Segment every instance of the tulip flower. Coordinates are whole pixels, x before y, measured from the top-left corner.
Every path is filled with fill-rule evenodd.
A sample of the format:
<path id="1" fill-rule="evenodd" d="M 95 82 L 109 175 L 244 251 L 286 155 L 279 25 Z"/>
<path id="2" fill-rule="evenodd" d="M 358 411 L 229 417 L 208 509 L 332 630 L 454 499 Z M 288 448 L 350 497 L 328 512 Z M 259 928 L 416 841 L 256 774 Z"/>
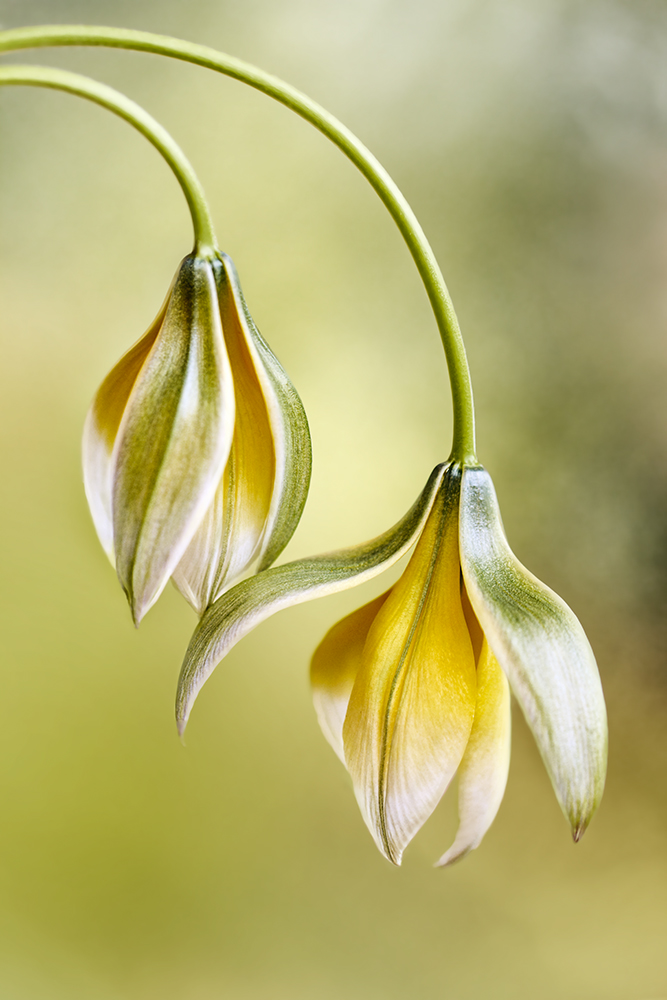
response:
<path id="1" fill-rule="evenodd" d="M 255 562 L 260 569 L 269 565 L 284 548 L 298 523 L 306 498 L 310 472 L 310 442 L 306 419 L 299 397 L 251 319 L 230 257 L 217 253 L 213 257 L 193 254 L 183 260 L 168 296 L 154 323 L 106 377 L 93 400 L 84 429 L 83 454 L 85 488 L 97 533 L 117 572 L 137 624 L 171 578 L 199 614 Z"/>
<path id="2" fill-rule="evenodd" d="M 577 841 L 600 801 L 604 784 L 607 733 L 605 707 L 595 659 L 580 623 L 566 604 L 519 563 L 507 544 L 491 479 L 483 468 L 453 464 L 437 467 L 415 506 L 393 529 L 364 546 L 273 568 L 232 588 L 208 609 L 194 634 L 183 665 L 177 701 L 178 724 L 182 732 L 197 693 L 218 662 L 242 636 L 279 609 L 355 585 L 384 570 L 415 544 L 415 549 L 401 578 L 392 588 L 334 626 L 317 649 L 312 662 L 313 698 L 322 730 L 350 773 L 361 812 L 381 852 L 398 865 L 405 847 L 434 810 L 454 775 L 458 772 L 460 825 L 455 841 L 437 864 L 448 865 L 479 845 L 501 803 L 508 774 L 510 730 L 509 689 L 513 691 L 534 734 L 556 794 Z"/>

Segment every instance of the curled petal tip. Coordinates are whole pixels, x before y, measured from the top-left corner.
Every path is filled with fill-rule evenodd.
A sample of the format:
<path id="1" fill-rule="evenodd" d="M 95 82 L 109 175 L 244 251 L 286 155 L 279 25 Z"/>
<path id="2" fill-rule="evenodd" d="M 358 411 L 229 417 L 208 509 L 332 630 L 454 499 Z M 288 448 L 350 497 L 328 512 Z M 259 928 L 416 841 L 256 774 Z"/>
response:
<path id="1" fill-rule="evenodd" d="M 177 705 L 176 719 L 177 733 L 183 743 L 184 735 L 186 729 L 189 717 L 189 711 L 186 713 L 182 712 Z"/>
<path id="2" fill-rule="evenodd" d="M 457 850 L 450 848 L 438 861 L 433 864 L 433 867 L 441 869 L 447 867 L 448 867 L 461 860 L 469 854 L 472 848 Z"/>

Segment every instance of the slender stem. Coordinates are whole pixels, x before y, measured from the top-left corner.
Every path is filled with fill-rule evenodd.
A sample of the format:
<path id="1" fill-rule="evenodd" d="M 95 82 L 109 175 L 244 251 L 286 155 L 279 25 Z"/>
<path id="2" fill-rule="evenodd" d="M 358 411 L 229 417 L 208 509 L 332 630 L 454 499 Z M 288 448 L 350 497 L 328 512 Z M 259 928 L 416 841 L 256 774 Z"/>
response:
<path id="1" fill-rule="evenodd" d="M 204 257 L 213 254 L 218 247 L 209 210 L 202 187 L 191 165 L 177 144 L 165 129 L 136 103 L 108 86 L 80 75 L 61 70 L 34 66 L 7 66 L 0 68 L 0 85 L 28 85 L 60 90 L 88 99 L 113 112 L 134 126 L 162 155 L 174 173 L 185 195 L 191 214 L 195 236 L 195 251 Z"/>
<path id="2" fill-rule="evenodd" d="M 138 31 L 95 26 L 42 26 L 0 32 L 0 53 L 31 47 L 90 45 L 130 49 L 173 57 L 217 71 L 243 82 L 275 99 L 308 121 L 331 140 L 353 162 L 369 181 L 393 217 L 414 259 L 430 300 L 443 343 L 451 382 L 454 417 L 452 458 L 466 465 L 476 464 L 473 397 L 468 364 L 461 334 L 454 308 L 435 256 L 410 206 L 392 179 L 373 155 L 345 126 L 314 101 L 288 84 L 258 68 L 210 48 L 167 37 Z"/>

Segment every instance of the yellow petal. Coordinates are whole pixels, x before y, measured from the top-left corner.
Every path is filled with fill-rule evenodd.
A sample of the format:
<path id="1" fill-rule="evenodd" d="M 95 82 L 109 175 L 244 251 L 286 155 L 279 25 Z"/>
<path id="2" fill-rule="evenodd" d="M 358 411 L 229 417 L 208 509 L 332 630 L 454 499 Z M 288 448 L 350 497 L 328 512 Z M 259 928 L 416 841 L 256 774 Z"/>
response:
<path id="1" fill-rule="evenodd" d="M 361 663 L 362 655 L 368 632 L 376 615 L 388 596 L 387 592 L 348 615 L 331 628 L 315 651 L 311 663 L 310 674 L 314 704 L 320 726 L 326 738 L 344 764 L 343 726 L 351 693 Z"/>
<path id="2" fill-rule="evenodd" d="M 236 331 L 238 342 L 248 354 L 252 367 L 260 385 L 271 435 L 274 455 L 274 470 L 270 504 L 258 552 L 259 570 L 267 569 L 281 553 L 291 538 L 300 519 L 306 500 L 310 482 L 312 460 L 310 434 L 303 404 L 286 373 L 256 327 L 245 300 L 234 264 L 229 256 L 223 253 L 219 255 L 221 268 L 217 275 L 221 313 L 224 328 Z M 254 420 L 247 425 L 253 431 Z"/>
<path id="3" fill-rule="evenodd" d="M 113 523 L 111 504 L 112 482 L 112 453 L 125 407 L 138 375 L 153 345 L 164 320 L 168 298 L 152 325 L 139 341 L 123 356 L 101 384 L 92 402 L 84 425 L 82 454 L 85 491 L 98 537 L 110 560 L 114 563 Z"/>
<path id="4" fill-rule="evenodd" d="M 462 760 L 473 722 L 476 694 L 475 662 L 461 602 L 458 545 L 458 500 L 460 479 L 457 471 L 449 469 L 407 570 L 391 591 L 371 626 L 350 700 L 343 730 L 345 760 L 366 822 L 381 852 L 398 865 L 405 847 L 435 808 Z"/>
<path id="5" fill-rule="evenodd" d="M 509 685 L 488 644 L 484 638 L 477 668 L 478 687 L 474 721 L 469 741 L 458 771 L 459 797 L 459 827 L 453 844 L 437 863 L 438 866 L 446 866 L 463 857 L 479 845 L 495 817 L 502 801 L 509 771 L 511 726 L 510 699 Z"/>

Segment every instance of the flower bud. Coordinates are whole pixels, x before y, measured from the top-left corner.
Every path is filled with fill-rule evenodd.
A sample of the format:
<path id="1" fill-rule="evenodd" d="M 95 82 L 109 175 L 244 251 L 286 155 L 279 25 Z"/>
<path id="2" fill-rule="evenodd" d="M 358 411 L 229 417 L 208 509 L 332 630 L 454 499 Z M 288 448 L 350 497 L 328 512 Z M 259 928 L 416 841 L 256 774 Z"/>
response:
<path id="1" fill-rule="evenodd" d="M 275 559 L 293 533 L 305 503 L 310 473 L 310 442 L 304 410 L 294 388 L 252 322 L 231 260 L 223 254 L 210 259 L 193 254 L 183 260 L 165 303 L 152 326 L 106 377 L 93 400 L 84 429 L 83 454 L 85 488 L 98 536 L 117 571 L 137 624 L 157 599 L 171 576 L 199 614 L 257 560 L 263 567 Z"/>

